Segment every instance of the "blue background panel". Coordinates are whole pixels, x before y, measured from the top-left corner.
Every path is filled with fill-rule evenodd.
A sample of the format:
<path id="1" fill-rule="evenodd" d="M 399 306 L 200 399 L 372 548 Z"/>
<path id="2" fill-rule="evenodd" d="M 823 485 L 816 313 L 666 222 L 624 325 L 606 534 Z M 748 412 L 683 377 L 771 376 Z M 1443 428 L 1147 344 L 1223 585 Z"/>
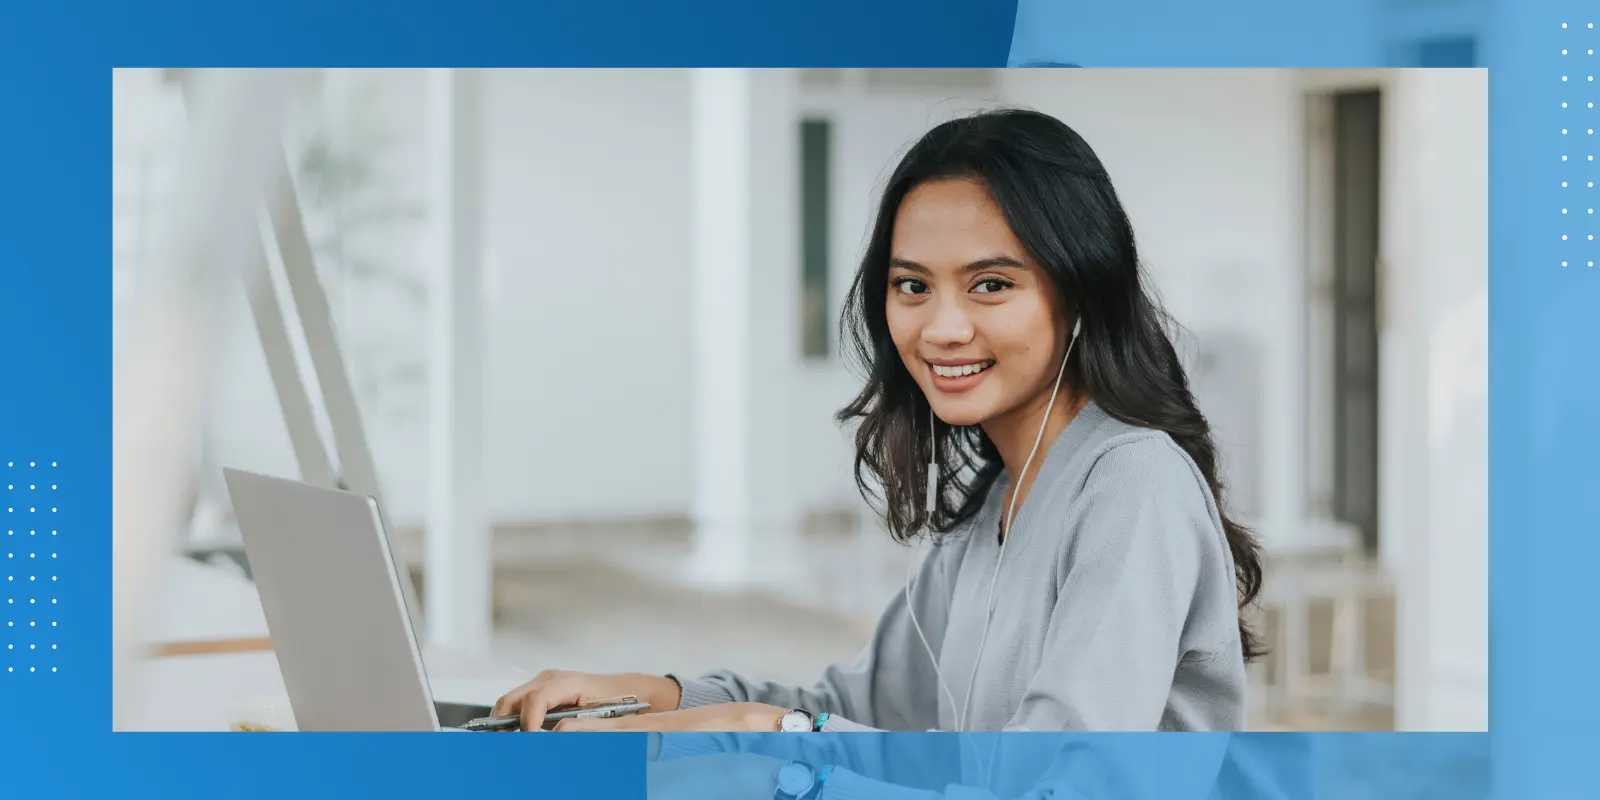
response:
<path id="1" fill-rule="evenodd" d="M 1490 69 L 1491 103 L 1491 625 L 1493 760 L 1497 793 L 1509 796 L 1577 796 L 1591 789 L 1597 705 L 1590 687 L 1600 646 L 1578 632 L 1591 629 L 1593 565 L 1600 562 L 1600 486 L 1593 455 L 1600 444 L 1595 314 L 1600 302 L 1593 220 L 1558 214 L 1595 175 L 1593 161 L 1558 130 L 1594 121 L 1595 85 L 1558 78 L 1592 72 L 1567 66 L 1598 42 L 1592 5 L 1567 1 L 1286 3 L 1257 0 L 1082 2 L 916 2 L 708 3 L 697 9 L 642 1 L 548 4 L 377 2 L 66 4 L 25 1 L 0 8 L 0 384 L 0 462 L 55 462 L 58 591 L 52 638 L 61 673 L 0 673 L 0 764 L 11 792 L 64 793 L 112 786 L 137 794 L 177 779 L 254 794 L 451 791 L 469 776 L 545 788 L 550 796 L 635 797 L 643 787 L 642 740 L 628 736 L 474 739 L 418 736 L 162 737 L 109 735 L 110 507 L 110 68 L 147 65 L 986 66 L 1047 60 L 1087 66 L 1482 66 Z M 1362 737 L 1313 737 L 1345 750 Z M 1474 740 L 1429 737 L 1445 749 Z"/>

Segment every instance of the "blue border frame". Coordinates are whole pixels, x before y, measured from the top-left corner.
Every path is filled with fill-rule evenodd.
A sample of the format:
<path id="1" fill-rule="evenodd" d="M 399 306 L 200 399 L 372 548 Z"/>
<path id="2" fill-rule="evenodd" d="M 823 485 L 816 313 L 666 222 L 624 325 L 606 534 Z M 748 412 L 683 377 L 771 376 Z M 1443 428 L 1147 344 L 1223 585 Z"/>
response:
<path id="1" fill-rule="evenodd" d="M 180 777 L 223 788 L 264 758 L 285 768 L 250 774 L 253 792 L 448 790 L 462 774 L 501 774 L 509 763 L 543 775 L 547 792 L 635 797 L 642 778 L 632 738 L 464 741 L 413 737 L 256 738 L 185 736 L 178 742 L 101 733 L 109 706 L 110 379 L 108 69 L 148 65 L 987 66 L 1045 60 L 1087 66 L 1412 66 L 1422 40 L 1471 34 L 1474 59 L 1491 70 L 1491 593 L 1492 725 L 1497 789 L 1506 794 L 1572 794 L 1595 785 L 1588 766 L 1597 704 L 1585 690 L 1600 649 L 1586 636 L 1591 564 L 1600 563 L 1600 483 L 1591 456 L 1600 440 L 1592 317 L 1600 305 L 1600 273 L 1580 266 L 1594 257 L 1592 218 L 1560 218 L 1560 182 L 1592 179 L 1591 161 L 1558 161 L 1567 119 L 1592 119 L 1592 84 L 1560 84 L 1562 42 L 1598 41 L 1587 25 L 1600 15 L 1572 0 L 1471 0 L 1449 12 L 1395 11 L 1383 3 L 1138 0 L 1104 3 L 959 1 L 940 4 L 938 14 L 920 2 L 704 3 L 695 11 L 639 0 L 514 6 L 477 0 L 446 6 L 415 2 L 177 2 L 62 4 L 16 0 L 0 12 L 0 258 L 0 350 L 9 380 L 0 386 L 0 462 L 54 462 L 57 595 L 53 610 L 7 621 L 59 622 L 48 643 L 61 645 L 54 659 L 9 660 L 7 666 L 58 665 L 64 672 L 25 678 L 0 672 L 9 788 L 60 792 L 113 782 L 138 792 Z M 402 760 L 423 766 L 402 779 L 365 766 Z M 183 768 L 168 760 L 175 751 L 199 761 Z M 581 778 L 545 765 L 587 766 Z"/>

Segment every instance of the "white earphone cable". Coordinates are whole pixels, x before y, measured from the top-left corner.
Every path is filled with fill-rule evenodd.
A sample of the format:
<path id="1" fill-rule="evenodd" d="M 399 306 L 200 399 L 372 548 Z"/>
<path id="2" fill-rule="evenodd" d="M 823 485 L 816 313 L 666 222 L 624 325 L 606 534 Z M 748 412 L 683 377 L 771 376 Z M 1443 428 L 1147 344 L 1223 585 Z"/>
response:
<path id="1" fill-rule="evenodd" d="M 917 619 L 912 594 L 914 571 L 918 567 L 917 548 L 915 542 L 908 563 L 905 585 L 905 594 L 907 610 L 914 628 L 933 666 L 937 683 L 944 694 L 954 715 L 957 705 L 954 696 L 945 680 L 939 667 L 939 661 Z M 929 412 L 930 430 L 930 458 L 926 488 L 927 527 L 931 530 L 933 514 L 937 506 L 937 491 L 938 487 L 936 421 L 934 412 L 930 404 Z M 965 742 L 972 747 L 974 760 L 981 760 L 981 754 L 972 742 Z M 959 720 L 956 725 L 958 733 L 961 728 Z M 988 784 L 986 768 L 984 782 Z"/>
<path id="2" fill-rule="evenodd" d="M 905 596 L 908 612 L 915 630 L 933 664 L 937 682 L 945 694 L 953 711 L 956 707 L 956 702 L 938 667 L 938 661 L 916 617 L 912 595 L 914 572 L 918 563 L 916 558 L 917 548 L 914 542 L 911 556 L 908 563 L 905 585 Z M 936 505 L 937 481 L 937 445 L 934 413 L 930 404 L 929 412 L 930 428 L 930 462 L 928 470 L 926 505 L 930 528 L 934 509 Z"/>
<path id="3" fill-rule="evenodd" d="M 914 571 L 917 566 L 916 551 L 916 545 L 913 544 L 912 554 L 908 564 L 905 592 L 907 607 L 914 628 L 933 664 L 937 682 L 944 693 L 953 712 L 957 705 L 953 695 L 943 678 L 938 666 L 938 661 L 916 617 L 912 595 L 912 585 L 914 578 Z"/>

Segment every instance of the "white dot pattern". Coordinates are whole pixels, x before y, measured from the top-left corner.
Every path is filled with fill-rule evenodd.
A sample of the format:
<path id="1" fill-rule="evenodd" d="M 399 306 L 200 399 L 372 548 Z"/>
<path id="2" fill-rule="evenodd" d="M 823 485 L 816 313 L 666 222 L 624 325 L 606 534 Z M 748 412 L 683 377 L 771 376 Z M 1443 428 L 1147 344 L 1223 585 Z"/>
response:
<path id="1" fill-rule="evenodd" d="M 1592 176 L 1595 157 L 1594 122 L 1595 74 L 1600 72 L 1600 61 L 1594 58 L 1594 22 L 1573 23 L 1561 22 L 1561 43 L 1558 75 L 1562 94 L 1571 95 L 1562 99 L 1558 142 L 1563 179 L 1560 184 L 1563 190 L 1558 208 L 1561 230 L 1560 267 L 1579 266 L 1592 269 L 1596 262 L 1593 244 L 1595 231 L 1594 207 L 1599 199 L 1594 194 Z"/>
<path id="2" fill-rule="evenodd" d="M 0 652 L 6 678 L 60 674 L 63 665 L 57 660 L 62 651 L 57 632 L 67 626 L 58 614 L 63 607 L 57 595 L 60 574 L 55 573 L 61 563 L 70 559 L 69 532 L 64 529 L 61 512 L 65 485 L 70 490 L 71 476 L 59 469 L 59 461 L 17 460 L 13 458 L 4 462 L 5 516 L 3 522 L 5 559 L 0 562 L 0 574 L 6 575 L 0 608 L 6 623 L 0 630 L 0 641 L 6 646 Z M 58 517 L 41 517 L 46 509 Z"/>

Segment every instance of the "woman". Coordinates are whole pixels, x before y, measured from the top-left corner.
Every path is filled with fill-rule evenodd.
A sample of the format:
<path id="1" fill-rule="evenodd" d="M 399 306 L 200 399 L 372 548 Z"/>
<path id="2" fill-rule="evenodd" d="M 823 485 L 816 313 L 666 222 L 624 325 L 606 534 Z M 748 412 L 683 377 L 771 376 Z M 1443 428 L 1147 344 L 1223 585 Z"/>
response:
<path id="1" fill-rule="evenodd" d="M 1072 129 L 1043 114 L 1007 110 L 956 120 L 931 130 L 907 153 L 888 183 L 866 252 L 851 291 L 843 326 L 868 372 L 867 386 L 838 418 L 857 423 L 855 473 L 863 493 L 878 495 L 890 532 L 900 541 L 931 538 L 933 550 L 879 620 L 870 643 L 853 663 L 830 666 L 813 688 L 784 686 L 718 671 L 699 678 L 547 672 L 499 700 L 496 714 L 522 713 L 525 729 L 537 730 L 549 707 L 628 693 L 651 703 L 653 713 L 622 719 L 565 721 L 561 730 L 752 731 L 801 730 L 1238 730 L 1244 726 L 1245 661 L 1260 654 L 1257 640 L 1240 613 L 1258 593 L 1262 570 L 1252 534 L 1226 516 L 1208 422 L 1197 410 L 1159 309 L 1142 282 L 1131 224 L 1095 152 Z"/>

